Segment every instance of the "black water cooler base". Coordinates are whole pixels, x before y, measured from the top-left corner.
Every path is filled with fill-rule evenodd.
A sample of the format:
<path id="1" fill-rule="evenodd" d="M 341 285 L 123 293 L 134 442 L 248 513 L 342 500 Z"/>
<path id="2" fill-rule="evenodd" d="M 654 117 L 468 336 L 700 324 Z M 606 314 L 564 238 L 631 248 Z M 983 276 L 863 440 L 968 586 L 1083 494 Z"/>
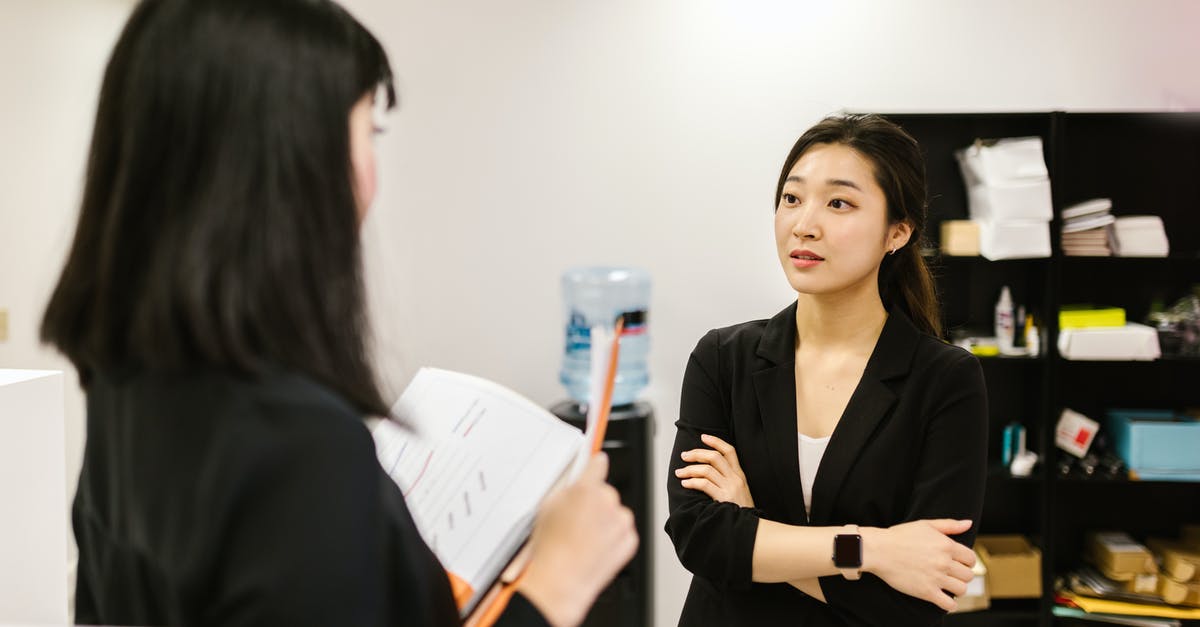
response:
<path id="1" fill-rule="evenodd" d="M 640 540 L 638 549 L 633 559 L 601 594 L 583 623 L 583 627 L 648 627 L 652 624 L 653 594 L 652 541 L 656 532 L 651 527 L 651 452 L 654 427 L 652 407 L 647 403 L 635 403 L 613 407 L 602 447 L 609 457 L 610 463 L 608 481 L 618 490 L 622 503 L 632 510 Z M 555 404 L 550 411 L 567 422 L 583 430 L 587 416 L 580 411 L 580 405 L 571 400 Z"/>

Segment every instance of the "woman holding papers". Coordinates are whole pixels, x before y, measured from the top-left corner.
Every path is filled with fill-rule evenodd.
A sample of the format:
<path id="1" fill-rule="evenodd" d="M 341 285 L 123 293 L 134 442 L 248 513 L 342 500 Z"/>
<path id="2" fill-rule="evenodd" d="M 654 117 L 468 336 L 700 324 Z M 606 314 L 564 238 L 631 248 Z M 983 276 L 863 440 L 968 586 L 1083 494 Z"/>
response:
<path id="1" fill-rule="evenodd" d="M 391 73 L 382 47 L 358 22 L 328 0 L 147 0 L 136 6 L 109 60 L 101 91 L 80 217 L 72 248 L 43 320 L 42 337 L 72 359 L 87 393 L 88 435 L 72 520 L 79 548 L 75 621 L 92 624 L 448 625 L 461 623 L 447 575 L 418 534 L 400 491 L 380 467 L 364 417 L 388 413 L 367 359 L 358 229 L 374 193 L 372 101 L 378 88 L 392 105 Z M 637 543 L 631 515 L 604 480 L 608 463 L 597 456 L 579 481 L 547 499 L 534 526 L 528 569 L 499 624 L 576 625 L 605 584 L 632 555 Z"/>
<path id="2" fill-rule="evenodd" d="M 919 251 L 925 220 L 925 174 L 917 142 L 896 126 L 874 115 L 824 119 L 800 138 L 785 161 L 776 190 L 775 239 L 780 262 L 798 299 L 774 317 L 710 331 L 699 342 L 687 363 L 668 486 L 670 513 L 666 527 L 683 565 L 694 574 L 680 625 L 936 625 L 972 577 L 974 526 L 981 513 L 986 469 L 986 391 L 979 363 L 971 354 L 940 341 L 939 314 L 931 278 Z"/>

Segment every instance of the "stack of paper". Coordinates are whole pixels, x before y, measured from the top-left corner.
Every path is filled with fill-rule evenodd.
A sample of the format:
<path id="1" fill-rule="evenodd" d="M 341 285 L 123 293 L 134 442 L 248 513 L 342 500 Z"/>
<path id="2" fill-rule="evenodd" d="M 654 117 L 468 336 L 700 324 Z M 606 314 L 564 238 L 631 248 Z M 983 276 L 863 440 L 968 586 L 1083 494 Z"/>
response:
<path id="1" fill-rule="evenodd" d="M 1110 199 L 1100 198 L 1076 204 L 1062 210 L 1062 245 L 1064 256 L 1111 256 L 1112 252 L 1109 242 L 1109 227 L 1116 219 L 1111 213 L 1112 203 Z"/>
<path id="2" fill-rule="evenodd" d="M 1117 307 L 1101 307 L 1084 304 L 1070 304 L 1061 306 L 1059 313 L 1059 325 L 1062 330 L 1078 328 L 1124 327 L 1127 321 L 1125 309 Z"/>
<path id="3" fill-rule="evenodd" d="M 1127 216 L 1116 219 L 1113 225 L 1114 246 L 1117 255 L 1125 257 L 1166 257 L 1169 252 L 1169 244 L 1161 218 L 1157 216 Z"/>
<path id="4" fill-rule="evenodd" d="M 1031 258 L 1051 256 L 1049 223 L 1052 218 L 1051 189 L 1040 136 L 994 140 L 978 140 L 968 147 L 955 152 L 967 187 L 970 218 L 979 224 L 981 254 L 989 259 Z"/>

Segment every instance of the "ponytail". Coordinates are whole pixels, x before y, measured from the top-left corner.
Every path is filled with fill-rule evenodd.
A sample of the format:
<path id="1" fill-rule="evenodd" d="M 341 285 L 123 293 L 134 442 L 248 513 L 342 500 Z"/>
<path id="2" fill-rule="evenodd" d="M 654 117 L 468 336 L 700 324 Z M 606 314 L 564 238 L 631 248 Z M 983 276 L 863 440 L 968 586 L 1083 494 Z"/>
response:
<path id="1" fill-rule="evenodd" d="M 932 274 L 924 258 L 920 253 L 920 242 L 914 242 L 910 240 L 909 244 L 898 250 L 895 254 L 885 256 L 879 275 L 879 291 L 885 305 L 897 307 L 909 317 L 920 331 L 940 338 L 942 334 L 939 304 Z"/>

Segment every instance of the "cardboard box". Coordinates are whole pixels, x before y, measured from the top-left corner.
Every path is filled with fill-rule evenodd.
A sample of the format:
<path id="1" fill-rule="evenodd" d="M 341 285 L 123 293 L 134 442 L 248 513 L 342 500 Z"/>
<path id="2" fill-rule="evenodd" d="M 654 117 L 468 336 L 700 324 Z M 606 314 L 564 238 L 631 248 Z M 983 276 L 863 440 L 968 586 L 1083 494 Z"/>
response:
<path id="1" fill-rule="evenodd" d="M 1107 531 L 1088 533 L 1086 537 L 1086 550 L 1089 558 L 1106 576 L 1121 581 L 1128 581 L 1140 574 L 1153 574 L 1159 571 L 1150 551 L 1124 532 Z"/>
<path id="2" fill-rule="evenodd" d="M 1159 585 L 1155 593 L 1167 603 L 1175 605 L 1181 605 L 1193 607 L 1200 607 L 1200 582 L 1179 583 L 1161 575 L 1158 581 Z"/>
<path id="3" fill-rule="evenodd" d="M 988 594 L 991 599 L 1012 598 L 1037 598 L 1042 596 L 1041 552 L 1022 535 L 980 535 L 976 541 L 976 550 L 987 571 L 987 584 Z"/>
<path id="4" fill-rule="evenodd" d="M 1058 348 L 1061 356 L 1070 360 L 1123 361 L 1153 361 L 1161 356 L 1157 331 L 1151 327 L 1135 323 L 1128 323 L 1124 327 L 1112 328 L 1065 329 L 1060 332 L 1058 339 Z"/>
<path id="5" fill-rule="evenodd" d="M 980 233 L 978 224 L 969 220 L 947 220 L 940 223 L 940 244 L 942 254 L 950 256 L 980 256 Z"/>
<path id="6" fill-rule="evenodd" d="M 1200 607 L 1200 583 L 1193 582 L 1191 583 L 1184 584 L 1186 591 L 1184 598 L 1179 604 Z"/>
<path id="7" fill-rule="evenodd" d="M 1133 577 L 1124 583 L 1122 587 L 1126 592 L 1138 594 L 1158 595 L 1160 574 L 1140 574 Z"/>
<path id="8" fill-rule="evenodd" d="M 1147 542 L 1148 547 L 1161 559 L 1161 571 L 1177 582 L 1200 582 L 1200 551 L 1194 550 L 1179 542 L 1160 538 L 1150 538 Z"/>
<path id="9" fill-rule="evenodd" d="M 956 598 L 957 608 L 953 613 L 959 613 L 983 610 L 990 607 L 990 598 L 987 583 L 987 569 L 977 551 L 977 561 L 972 570 L 974 577 L 967 585 L 967 590 L 965 594 Z"/>

